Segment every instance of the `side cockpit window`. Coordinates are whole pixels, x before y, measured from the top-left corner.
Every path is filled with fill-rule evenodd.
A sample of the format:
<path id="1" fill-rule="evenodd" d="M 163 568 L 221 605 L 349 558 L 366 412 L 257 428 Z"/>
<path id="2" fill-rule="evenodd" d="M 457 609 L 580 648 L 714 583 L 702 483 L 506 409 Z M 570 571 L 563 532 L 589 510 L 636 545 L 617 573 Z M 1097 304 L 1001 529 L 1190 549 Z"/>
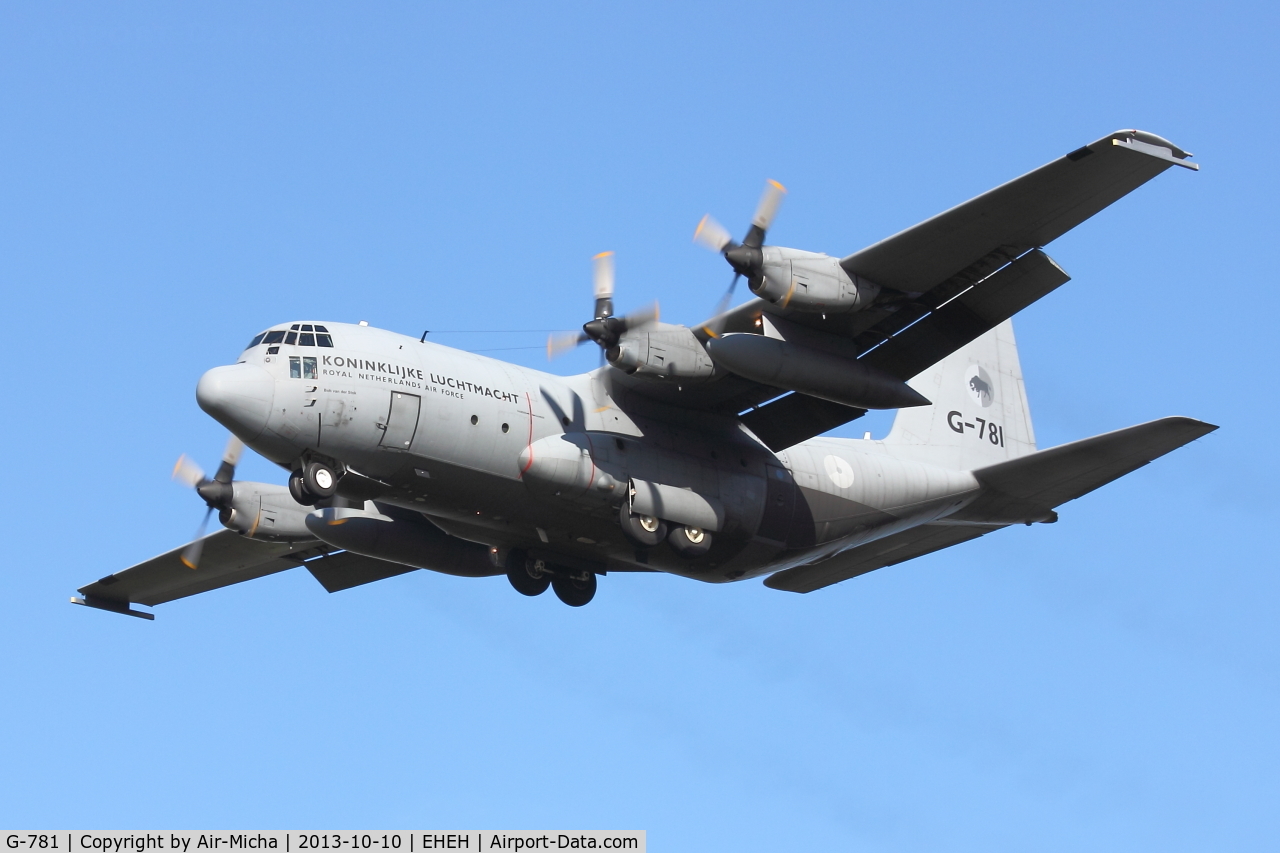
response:
<path id="1" fill-rule="evenodd" d="M 289 360 L 290 364 L 290 378 L 318 379 L 318 359 L 315 357 L 308 357 L 290 356 Z"/>
<path id="2" fill-rule="evenodd" d="M 269 344 L 278 344 L 284 342 L 285 332 L 283 331 L 270 331 L 265 334 L 262 343 Z"/>
<path id="3" fill-rule="evenodd" d="M 261 343 L 267 333 L 261 333 L 255 337 L 253 339 L 246 349 L 251 349 Z"/>

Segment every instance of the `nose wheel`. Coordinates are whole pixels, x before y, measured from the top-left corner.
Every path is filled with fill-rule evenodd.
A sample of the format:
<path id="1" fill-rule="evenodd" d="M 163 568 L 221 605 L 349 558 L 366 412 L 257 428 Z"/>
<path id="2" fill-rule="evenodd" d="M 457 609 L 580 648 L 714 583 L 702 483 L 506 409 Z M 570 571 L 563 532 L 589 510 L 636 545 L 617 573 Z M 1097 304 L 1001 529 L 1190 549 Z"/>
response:
<path id="1" fill-rule="evenodd" d="M 324 463 L 313 461 L 292 473 L 289 479 L 289 490 L 295 501 L 304 506 L 313 506 L 319 501 L 333 496 L 336 492 L 339 477 L 332 467 Z"/>

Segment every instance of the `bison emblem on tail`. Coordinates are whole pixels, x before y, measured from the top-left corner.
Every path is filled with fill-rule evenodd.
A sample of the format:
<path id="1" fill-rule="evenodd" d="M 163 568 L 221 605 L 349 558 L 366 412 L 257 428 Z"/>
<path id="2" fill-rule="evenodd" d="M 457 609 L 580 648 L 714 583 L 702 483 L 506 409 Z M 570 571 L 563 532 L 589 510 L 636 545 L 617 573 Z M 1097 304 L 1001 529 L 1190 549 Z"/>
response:
<path id="1" fill-rule="evenodd" d="M 972 365 L 966 373 L 967 390 L 974 401 L 984 408 L 990 406 L 993 400 L 993 385 L 989 375 L 981 366 Z"/>

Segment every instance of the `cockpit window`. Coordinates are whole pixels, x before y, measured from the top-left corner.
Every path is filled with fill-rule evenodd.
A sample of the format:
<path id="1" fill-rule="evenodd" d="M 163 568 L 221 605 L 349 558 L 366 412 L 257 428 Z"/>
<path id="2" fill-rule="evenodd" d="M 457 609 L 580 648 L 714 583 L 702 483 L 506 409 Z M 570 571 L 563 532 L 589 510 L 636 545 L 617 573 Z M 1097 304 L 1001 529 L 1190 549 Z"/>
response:
<path id="1" fill-rule="evenodd" d="M 285 332 L 283 331 L 270 331 L 265 334 L 262 342 L 268 344 L 279 344 L 284 340 Z"/>
<path id="2" fill-rule="evenodd" d="M 308 332 L 302 332 L 299 336 L 299 346 L 315 346 L 315 335 Z"/>
<path id="3" fill-rule="evenodd" d="M 313 326 L 309 324 L 303 324 L 301 327 L 301 331 L 305 332 L 309 332 L 313 331 Z"/>
<path id="4" fill-rule="evenodd" d="M 246 349 L 254 347 L 261 343 L 266 334 L 265 332 L 261 333 L 255 337 L 253 339 Z"/>
<path id="5" fill-rule="evenodd" d="M 286 335 L 284 343 L 288 345 L 294 345 L 296 342 L 297 336 L 296 332 L 291 331 Z"/>
<path id="6" fill-rule="evenodd" d="M 292 325 L 291 325 L 290 329 L 294 331 L 298 331 L 299 329 L 299 324 L 294 324 Z"/>
<path id="7" fill-rule="evenodd" d="M 326 327 L 322 325 L 315 325 L 315 332 L 320 332 L 327 333 L 328 331 Z"/>
<path id="8" fill-rule="evenodd" d="M 318 379 L 318 360 L 314 357 L 309 357 L 289 356 L 290 378 Z"/>
<path id="9" fill-rule="evenodd" d="M 331 336 L 328 334 L 317 334 L 317 344 L 322 347 L 334 347 Z"/>

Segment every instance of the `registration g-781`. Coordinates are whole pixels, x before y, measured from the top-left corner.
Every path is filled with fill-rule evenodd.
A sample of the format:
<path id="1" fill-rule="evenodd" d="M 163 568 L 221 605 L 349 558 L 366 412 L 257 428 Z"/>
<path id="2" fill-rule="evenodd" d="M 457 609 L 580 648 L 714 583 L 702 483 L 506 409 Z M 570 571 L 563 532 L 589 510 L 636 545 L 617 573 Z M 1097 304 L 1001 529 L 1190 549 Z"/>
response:
<path id="1" fill-rule="evenodd" d="M 976 435 L 979 440 L 985 439 L 993 445 L 1004 447 L 1003 427 L 985 419 L 976 417 L 971 421 L 965 421 L 961 412 L 952 409 L 947 416 L 947 423 L 953 431 L 963 434 L 968 430 L 976 430 Z"/>

